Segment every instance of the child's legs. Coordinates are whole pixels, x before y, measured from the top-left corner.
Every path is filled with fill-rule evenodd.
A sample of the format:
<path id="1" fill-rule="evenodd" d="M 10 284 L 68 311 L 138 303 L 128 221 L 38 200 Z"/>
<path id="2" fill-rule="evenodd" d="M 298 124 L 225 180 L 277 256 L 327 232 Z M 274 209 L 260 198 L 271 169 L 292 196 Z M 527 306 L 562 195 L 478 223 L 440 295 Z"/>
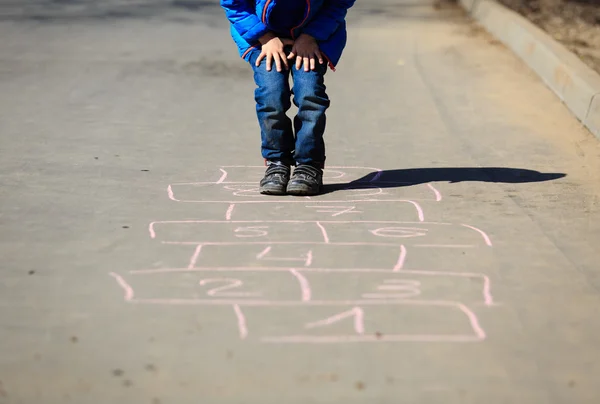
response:
<path id="1" fill-rule="evenodd" d="M 296 136 L 295 155 L 296 164 L 310 164 L 323 167 L 325 162 L 325 146 L 323 138 L 326 124 L 326 111 L 330 105 L 330 101 L 326 93 L 326 88 L 324 82 L 324 76 L 327 70 L 327 64 L 321 65 L 317 64 L 316 70 L 305 72 L 303 67 L 299 70 L 292 66 L 294 103 L 298 108 L 298 113 L 294 120 L 294 124 Z"/>
<path id="2" fill-rule="evenodd" d="M 289 83 L 289 71 L 277 72 L 274 63 L 271 71 L 266 71 L 266 58 L 262 62 L 258 68 L 255 64 L 260 52 L 256 50 L 252 53 L 249 61 L 254 70 L 254 77 L 257 87 L 255 91 L 256 110 L 261 132 L 261 149 L 263 158 L 270 160 L 278 160 L 293 165 L 294 135 L 291 121 L 285 113 L 291 108 L 291 93 Z"/>

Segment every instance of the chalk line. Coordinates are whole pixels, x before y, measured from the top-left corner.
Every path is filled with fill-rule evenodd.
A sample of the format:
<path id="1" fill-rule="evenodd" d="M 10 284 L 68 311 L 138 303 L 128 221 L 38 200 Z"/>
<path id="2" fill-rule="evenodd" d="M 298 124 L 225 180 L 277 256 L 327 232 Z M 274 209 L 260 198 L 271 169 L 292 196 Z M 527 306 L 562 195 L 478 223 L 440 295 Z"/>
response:
<path id="1" fill-rule="evenodd" d="M 458 306 L 461 311 L 468 317 L 472 327 L 479 339 L 483 340 L 486 339 L 486 334 L 482 327 L 480 326 L 479 321 L 476 315 L 467 307 L 463 304 L 459 302 Z"/>
<path id="2" fill-rule="evenodd" d="M 354 317 L 354 329 L 357 334 L 362 335 L 364 334 L 364 311 L 359 307 L 355 307 L 348 311 L 343 312 L 329 318 L 315 322 L 307 324 L 305 328 L 310 329 L 330 325 L 350 317 Z"/>
<path id="3" fill-rule="evenodd" d="M 268 246 L 260 253 L 256 256 L 257 259 L 261 259 L 269 253 L 272 247 L 270 246 Z"/>
<path id="4" fill-rule="evenodd" d="M 196 248 L 193 255 L 190 260 L 188 267 L 188 269 L 194 269 L 196 265 L 198 259 L 200 255 L 203 245 L 201 244 L 199 244 Z"/>
<path id="5" fill-rule="evenodd" d="M 328 244 L 330 243 L 330 241 L 326 230 L 323 225 L 319 222 L 317 220 L 316 224 L 320 229 L 322 233 L 324 240 L 325 243 Z"/>
<path id="6" fill-rule="evenodd" d="M 482 235 L 486 244 L 491 247 L 492 245 L 491 239 L 489 237 L 485 232 L 475 227 L 469 225 L 463 224 L 461 225 L 464 227 L 469 228 L 476 231 Z"/>
<path id="7" fill-rule="evenodd" d="M 432 184 L 428 183 L 427 185 L 434 193 L 436 198 L 436 202 L 440 202 L 442 200 L 442 196 L 441 194 Z"/>
<path id="8" fill-rule="evenodd" d="M 366 335 L 362 336 L 353 335 L 343 336 L 319 336 L 296 335 L 292 336 L 272 337 L 265 337 L 261 338 L 261 342 L 268 343 L 272 343 L 287 344 L 291 343 L 320 344 L 345 343 L 381 343 L 404 342 L 413 342 L 417 343 L 430 342 L 467 343 L 480 342 L 484 340 L 478 336 L 470 335 L 386 335 L 378 336 L 374 335 L 370 336 Z"/>
<path id="9" fill-rule="evenodd" d="M 111 276 L 116 279 L 116 280 L 119 285 L 124 291 L 125 292 L 124 299 L 126 301 L 132 301 L 134 297 L 134 292 L 131 286 L 126 282 L 124 278 L 117 274 L 111 271 L 110 276 Z"/>
<path id="10" fill-rule="evenodd" d="M 231 203 L 226 213 L 226 220 L 231 220 L 232 214 L 235 207 L 235 204 Z"/>
<path id="11" fill-rule="evenodd" d="M 311 300 L 311 290 L 310 285 L 307 279 L 300 273 L 298 271 L 294 269 L 290 269 L 290 273 L 298 280 L 301 288 L 302 296 L 302 300 L 303 302 L 307 302 Z"/>
<path id="12" fill-rule="evenodd" d="M 313 259 L 313 255 L 312 250 L 309 250 L 307 254 L 307 258 L 305 263 L 305 267 L 310 267 L 312 263 Z"/>
<path id="13" fill-rule="evenodd" d="M 405 246 L 401 244 L 400 249 L 400 254 L 397 262 L 394 268 L 393 269 L 394 272 L 400 271 L 403 269 L 407 255 L 407 250 Z"/>
<path id="14" fill-rule="evenodd" d="M 181 202 L 181 201 L 175 198 L 174 195 L 172 187 L 172 185 L 169 185 L 168 188 L 168 195 L 169 199 L 177 202 Z"/>
<path id="15" fill-rule="evenodd" d="M 220 184 L 224 182 L 227 177 L 228 174 L 227 171 L 224 170 L 220 168 L 221 173 L 222 171 L 222 176 L 220 178 L 216 183 L 216 184 Z"/>
<path id="16" fill-rule="evenodd" d="M 245 339 L 248 335 L 248 329 L 246 323 L 246 319 L 239 305 L 235 304 L 233 306 L 237 319 L 238 327 L 241 340 Z"/>

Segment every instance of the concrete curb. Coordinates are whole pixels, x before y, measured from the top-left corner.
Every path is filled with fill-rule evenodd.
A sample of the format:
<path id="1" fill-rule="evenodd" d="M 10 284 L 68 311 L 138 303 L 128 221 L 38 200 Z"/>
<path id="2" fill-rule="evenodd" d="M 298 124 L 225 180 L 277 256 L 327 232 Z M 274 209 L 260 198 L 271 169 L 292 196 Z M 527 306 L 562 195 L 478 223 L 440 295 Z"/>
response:
<path id="1" fill-rule="evenodd" d="M 587 66 L 577 57 L 539 28 L 517 13 L 500 4 L 493 0 L 460 0 L 461 5 L 487 30 L 515 53 L 531 68 L 539 75 L 549 88 L 553 90 L 572 112 L 596 137 L 600 138 L 600 75 Z"/>

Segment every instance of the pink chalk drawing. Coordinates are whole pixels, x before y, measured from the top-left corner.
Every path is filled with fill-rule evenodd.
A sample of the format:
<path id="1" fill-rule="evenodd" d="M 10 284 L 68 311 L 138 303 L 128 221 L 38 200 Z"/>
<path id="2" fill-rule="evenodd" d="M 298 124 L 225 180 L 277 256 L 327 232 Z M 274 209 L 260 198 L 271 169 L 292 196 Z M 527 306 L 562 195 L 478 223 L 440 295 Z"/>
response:
<path id="1" fill-rule="evenodd" d="M 438 202 L 442 201 L 442 196 L 440 192 L 430 183 L 428 183 L 427 186 L 428 187 L 433 191 L 436 198 L 436 202 Z"/>
<path id="2" fill-rule="evenodd" d="M 362 308 L 358 307 L 354 307 L 353 309 L 341 313 L 325 319 L 316 322 L 310 323 L 305 326 L 307 329 L 311 329 L 319 327 L 328 326 L 338 322 L 347 318 L 353 318 L 354 322 L 354 329 L 357 335 L 364 335 L 364 312 Z"/>
<path id="3" fill-rule="evenodd" d="M 225 166 L 219 169 L 222 174 L 218 181 L 206 181 L 175 183 L 168 185 L 168 193 L 171 200 L 182 203 L 302 203 L 294 198 L 264 198 L 258 191 L 256 180 L 262 173 L 264 166 Z M 324 173 L 324 179 L 325 183 L 337 180 L 348 180 L 351 185 L 343 189 L 363 199 L 327 201 L 337 203 L 360 202 L 373 202 L 381 199 L 364 199 L 368 197 L 378 197 L 389 193 L 377 185 L 383 185 L 387 188 L 403 185 L 414 185 L 409 188 L 401 191 L 412 193 L 416 192 L 422 194 L 419 188 L 427 188 L 425 194 L 434 196 L 434 200 L 439 202 L 442 198 L 439 192 L 432 184 L 423 184 L 415 185 L 409 182 L 387 181 L 381 181 L 384 172 L 379 168 L 359 167 L 327 167 Z M 199 199 L 184 196 L 176 197 L 174 193 L 188 193 L 194 189 L 200 189 L 211 186 L 219 186 L 222 190 L 231 191 L 232 196 L 241 197 L 250 197 L 250 200 L 229 201 L 220 199 L 214 200 L 208 199 L 206 194 Z M 238 181 L 229 181 L 231 169 L 237 172 Z M 375 173 L 370 179 L 358 182 L 356 177 L 364 176 Z M 219 194 L 212 191 L 207 194 L 214 195 Z M 348 172 L 355 171 L 354 175 Z M 429 197 L 421 200 L 430 200 Z M 391 199 L 386 201 L 395 202 Z"/>
<path id="4" fill-rule="evenodd" d="M 226 220 L 231 220 L 232 218 L 233 211 L 235 207 L 235 204 L 230 204 L 230 205 L 226 213 Z"/>
<path id="5" fill-rule="evenodd" d="M 302 300 L 303 302 L 307 302 L 311 300 L 311 294 L 312 296 L 310 285 L 307 279 L 298 271 L 294 269 L 290 269 L 290 273 L 297 279 L 301 287 Z"/>
<path id="6" fill-rule="evenodd" d="M 246 319 L 239 305 L 238 304 L 234 304 L 233 306 L 237 321 L 240 337 L 243 340 L 247 338 L 248 334 L 248 329 L 246 323 Z"/>
<path id="7" fill-rule="evenodd" d="M 219 170 L 222 172 L 222 176 L 220 178 L 217 182 L 217 184 L 220 184 L 224 182 L 228 175 L 227 171 L 223 170 L 225 169 L 220 168 Z"/>
<path id="8" fill-rule="evenodd" d="M 253 238 L 264 237 L 268 235 L 268 231 L 263 229 L 268 229 L 268 226 L 251 226 L 247 227 L 239 227 L 234 230 L 236 237 L 243 238 Z"/>
<path id="9" fill-rule="evenodd" d="M 239 288 L 243 286 L 243 282 L 239 279 L 217 278 L 212 278 L 210 279 L 204 279 L 200 280 L 199 285 L 204 286 L 213 283 L 219 283 L 223 284 L 223 285 L 210 289 L 206 292 L 208 296 L 227 297 L 260 297 L 262 293 L 236 292 L 224 292 L 227 290 Z"/>
<path id="10" fill-rule="evenodd" d="M 420 222 L 424 222 L 425 218 L 424 217 L 424 213 L 422 208 L 417 202 L 413 201 L 406 201 L 409 203 L 413 204 L 415 207 L 417 211 L 419 220 Z"/>
<path id="11" fill-rule="evenodd" d="M 265 256 L 271 251 L 272 247 L 273 246 L 267 246 L 262 252 L 257 255 L 257 259 L 261 259 Z"/>
<path id="12" fill-rule="evenodd" d="M 383 188 L 378 187 L 371 184 L 364 184 L 359 185 L 354 185 L 351 187 L 347 187 L 343 190 L 354 193 L 353 197 L 363 197 L 383 195 L 387 195 L 389 193 L 384 192 Z"/>
<path id="13" fill-rule="evenodd" d="M 407 254 L 407 250 L 405 246 L 401 244 L 400 249 L 400 254 L 397 262 L 393 269 L 394 272 L 401 271 L 403 268 L 406 260 Z"/>
<path id="14" fill-rule="evenodd" d="M 111 276 L 116 280 L 119 285 L 124 291 L 125 292 L 124 299 L 127 303 L 133 301 L 134 297 L 134 292 L 131 286 L 127 283 L 123 277 L 115 273 L 111 272 L 110 275 Z"/>
<path id="15" fill-rule="evenodd" d="M 249 308 L 312 309 L 322 310 L 328 307 L 352 307 L 322 320 L 307 322 L 304 326 L 305 330 L 323 329 L 341 322 L 346 319 L 354 318 L 354 334 L 350 335 L 335 332 L 317 335 L 303 334 L 264 336 L 258 338 L 261 342 L 270 343 L 343 343 L 376 342 L 476 342 L 486 340 L 486 334 L 481 326 L 478 318 L 465 304 L 448 301 L 390 300 L 369 299 L 365 300 L 339 300 L 335 301 L 309 300 L 310 296 L 306 296 L 307 292 L 303 291 L 304 297 L 298 301 L 249 300 L 229 299 L 136 299 L 130 285 L 119 274 L 109 273 L 125 292 L 124 300 L 129 303 L 140 304 L 180 306 L 198 305 L 213 306 L 227 306 L 232 307 L 236 316 L 240 339 L 245 340 L 249 336 L 248 320 L 241 306 Z M 390 316 L 397 311 L 392 307 L 411 307 L 452 308 L 457 309 L 467 317 L 472 333 L 464 334 L 430 333 L 404 333 L 400 334 L 386 331 L 367 331 L 365 325 L 366 309 L 387 307 L 391 308 L 390 315 L 384 316 L 385 322 L 378 326 L 370 321 L 371 327 L 375 326 L 377 329 L 392 328 L 405 325 L 405 321 L 392 321 Z M 213 295 L 223 294 L 222 287 L 212 291 Z M 227 279 L 229 287 L 233 285 L 237 287 L 238 283 Z M 440 313 L 441 319 L 448 316 Z M 260 332 L 263 336 L 266 332 Z M 291 315 L 286 317 L 295 318 Z"/>
<path id="16" fill-rule="evenodd" d="M 475 313 L 464 304 L 455 302 L 429 302 L 407 301 L 394 307 L 390 306 L 380 306 L 348 305 L 349 310 L 345 310 L 322 320 L 309 322 L 297 327 L 300 333 L 279 335 L 275 332 L 269 331 L 270 327 L 261 327 L 255 331 L 257 339 L 264 343 L 288 344 L 292 343 L 301 344 L 360 343 L 421 342 L 473 343 L 485 341 L 487 337 L 485 330 L 481 327 L 480 322 Z M 427 315 L 430 324 L 435 322 L 435 318 L 444 319 L 451 316 L 459 326 L 448 327 L 445 321 L 439 321 L 438 331 L 424 333 L 418 329 L 420 322 L 409 324 L 402 321 L 392 320 L 403 311 L 415 311 L 414 316 L 421 312 Z M 345 331 L 345 320 L 353 320 L 353 333 Z M 457 332 L 444 332 L 443 328 L 458 328 Z M 301 333 L 302 329 L 306 331 L 320 331 L 315 333 Z M 304 310 L 311 309 L 305 307 L 295 310 Z"/>
<path id="17" fill-rule="evenodd" d="M 394 292 L 396 293 L 367 293 L 362 295 L 363 298 L 370 299 L 407 299 L 421 295 L 421 282 L 412 280 L 386 279 L 383 285 L 377 286 L 377 291 Z"/>
<path id="18" fill-rule="evenodd" d="M 331 170 L 329 169 L 324 172 L 324 177 L 322 178 L 326 181 L 329 181 L 337 179 L 341 179 L 347 176 L 345 172 L 337 170 Z"/>
<path id="19" fill-rule="evenodd" d="M 195 248 L 185 268 L 156 268 L 129 271 L 128 280 L 113 271 L 109 273 L 123 291 L 125 303 L 140 305 L 191 306 L 230 306 L 235 314 L 240 339 L 272 344 L 310 344 L 428 342 L 467 343 L 484 341 L 487 337 L 476 314 L 463 302 L 482 302 L 486 307 L 495 306 L 490 277 L 478 273 L 406 268 L 408 248 L 467 249 L 493 247 L 492 239 L 485 231 L 472 225 L 425 221 L 425 212 L 420 202 L 442 202 L 442 194 L 433 183 L 416 184 L 386 180 L 385 172 L 379 168 L 344 166 L 326 167 L 324 180 L 344 187 L 341 200 L 330 200 L 328 195 L 313 198 L 265 197 L 259 193 L 256 178 L 263 174 L 264 166 L 232 166 L 219 167 L 220 177 L 216 180 L 168 184 L 167 193 L 170 200 L 182 203 L 215 203 L 224 205 L 224 220 L 176 220 L 151 222 L 148 227 L 150 238 L 165 245 L 189 245 Z M 236 220 L 249 216 L 254 218 L 257 204 L 270 204 L 266 213 L 277 219 L 287 204 L 294 204 L 296 220 Z M 363 253 L 378 254 L 379 262 L 390 260 L 380 268 L 370 268 L 372 262 L 362 259 Z M 378 220 L 391 203 L 396 217 L 415 221 Z M 208 266 L 217 259 L 234 256 L 228 265 Z M 351 285 L 346 288 L 331 288 L 335 284 Z M 324 267 L 312 267 L 316 252 L 317 264 Z M 407 198 L 388 196 L 395 193 Z M 210 208 L 205 211 L 212 218 Z"/>
<path id="20" fill-rule="evenodd" d="M 384 172 L 380 169 L 376 169 L 377 173 L 376 174 L 370 181 L 371 182 L 377 182 L 381 177 L 383 173 Z"/>
<path id="21" fill-rule="evenodd" d="M 196 248 L 190 260 L 188 267 L 189 269 L 193 269 L 195 267 L 200 256 L 203 245 L 201 244 L 199 244 Z"/>
<path id="22" fill-rule="evenodd" d="M 170 199 L 177 202 L 181 202 L 181 201 L 175 198 L 174 193 L 172 187 L 172 185 L 169 185 L 167 189 L 169 199 Z"/>
<path id="23" fill-rule="evenodd" d="M 284 258 L 278 257 L 266 257 L 272 251 L 272 246 L 268 246 L 258 254 L 257 254 L 256 258 L 259 260 L 277 261 L 292 262 L 298 261 L 303 262 L 305 267 L 312 265 L 313 255 L 312 250 L 308 251 L 305 257 L 297 258 L 292 258 L 288 257 Z"/>
<path id="24" fill-rule="evenodd" d="M 372 234 L 380 237 L 399 238 L 405 238 L 422 237 L 427 235 L 427 229 L 418 228 L 410 227 L 386 227 L 375 229 L 370 231 Z"/>
<path id="25" fill-rule="evenodd" d="M 260 194 L 260 188 L 255 185 L 257 184 L 250 184 L 246 185 L 224 186 L 224 189 L 231 191 L 233 196 L 237 196 L 254 197 L 259 198 L 264 196 Z"/>
<path id="26" fill-rule="evenodd" d="M 361 211 L 357 211 L 355 206 L 332 206 L 326 205 L 322 206 L 316 205 L 317 206 L 306 206 L 306 208 L 313 209 L 321 209 L 315 211 L 318 213 L 332 213 L 331 217 L 341 216 L 339 215 L 354 213 L 362 213 Z"/>
<path id="27" fill-rule="evenodd" d="M 416 222 L 345 220 L 330 221 L 276 220 L 226 221 L 212 220 L 187 220 L 185 221 L 158 221 L 150 223 L 149 232 L 152 239 L 157 239 L 157 228 L 161 228 L 167 235 L 161 241 L 165 243 L 225 245 L 240 245 L 236 239 L 244 238 L 259 239 L 254 243 L 273 244 L 329 244 L 352 245 L 356 241 L 346 240 L 349 236 L 359 237 L 359 244 L 367 245 L 370 241 L 364 242 L 364 233 L 356 232 L 359 227 L 376 238 L 403 239 L 405 244 L 412 239 L 424 239 L 428 241 L 417 244 L 422 247 L 468 248 L 477 245 L 477 240 L 483 240 L 486 246 L 492 247 L 492 242 L 484 231 L 469 225 L 455 225 L 450 223 Z M 440 242 L 448 238 L 442 230 L 447 227 L 452 227 L 454 238 L 459 236 L 469 239 L 470 244 L 447 244 Z M 217 235 L 223 241 L 214 241 Z M 391 243 L 380 243 L 384 245 Z M 316 236 L 320 233 L 321 237 Z"/>
<path id="28" fill-rule="evenodd" d="M 312 250 L 309 250 L 307 254 L 307 258 L 305 263 L 305 267 L 310 267 L 312 265 L 313 255 Z"/>
<path id="29" fill-rule="evenodd" d="M 472 230 L 473 230 L 481 234 L 485 241 L 488 246 L 492 247 L 492 243 L 491 240 L 487 234 L 483 231 L 475 227 L 469 225 L 463 224 L 461 225 Z"/>
<path id="30" fill-rule="evenodd" d="M 319 228 L 321 231 L 324 241 L 326 244 L 330 243 L 330 241 L 328 235 L 328 234 L 325 228 L 320 222 L 316 222 L 316 224 Z"/>
<path id="31" fill-rule="evenodd" d="M 330 290 L 323 286 L 332 283 L 327 277 L 334 276 L 336 280 L 342 280 L 350 276 L 349 281 L 356 283 L 358 279 L 365 288 L 359 300 L 380 299 L 391 302 L 410 299 L 423 295 L 422 289 L 425 281 L 428 285 L 429 295 L 432 291 L 436 294 L 430 296 L 438 300 L 443 291 L 439 285 L 444 285 L 449 300 L 454 299 L 459 286 L 464 300 L 466 292 L 473 296 L 470 300 L 480 302 L 482 300 L 485 306 L 494 306 L 495 302 L 491 291 L 491 279 L 486 275 L 474 273 L 427 270 L 403 270 L 399 272 L 369 268 L 344 268 L 340 269 L 304 267 L 298 268 L 272 267 L 200 267 L 192 268 L 166 268 L 129 271 L 132 277 L 184 274 L 188 273 L 215 274 L 221 279 L 234 279 L 242 282 L 243 274 L 251 274 L 251 280 L 256 281 L 265 276 L 279 294 L 270 301 L 272 305 L 287 304 L 289 293 L 281 289 L 286 287 L 285 283 L 287 278 L 275 281 L 274 274 L 292 274 L 301 290 L 302 301 L 312 300 L 316 293 L 318 297 L 330 297 Z M 135 299 L 138 303 L 142 301 L 149 304 L 185 304 L 196 305 L 213 304 L 205 299 Z M 341 289 L 336 292 L 337 297 L 343 296 L 355 299 L 354 289 Z M 462 283 L 444 281 L 444 278 L 466 280 Z M 165 289 L 164 278 L 158 278 L 156 283 L 163 286 L 161 291 Z M 378 293 L 371 290 L 368 284 L 374 284 Z M 313 280 L 316 290 L 310 286 L 309 278 Z M 244 300 L 244 305 L 259 300 Z M 119 285 L 127 284 L 121 276 Z M 130 286 L 131 292 L 129 301 L 133 300 L 133 291 Z M 472 279 L 479 279 L 481 283 L 473 283 Z M 292 283 L 289 287 L 297 287 Z M 236 282 L 237 287 L 242 286 Z M 266 302 L 265 298 L 260 300 Z"/>

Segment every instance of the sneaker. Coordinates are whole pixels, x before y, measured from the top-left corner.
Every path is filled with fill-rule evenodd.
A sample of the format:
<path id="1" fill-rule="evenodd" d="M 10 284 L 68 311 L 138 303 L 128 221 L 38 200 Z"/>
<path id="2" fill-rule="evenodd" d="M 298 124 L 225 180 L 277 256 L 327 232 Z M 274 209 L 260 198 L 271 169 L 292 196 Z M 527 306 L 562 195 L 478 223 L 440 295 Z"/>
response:
<path id="1" fill-rule="evenodd" d="M 291 195 L 302 196 L 307 196 L 316 195 L 321 192 L 323 183 L 322 178 L 323 174 L 323 170 L 314 166 L 305 164 L 301 164 L 296 167 L 292 176 L 287 186 L 287 193 Z"/>
<path id="2" fill-rule="evenodd" d="M 264 177 L 260 182 L 260 193 L 268 195 L 285 195 L 288 182 L 290 178 L 290 166 L 280 161 L 268 161 Z"/>

